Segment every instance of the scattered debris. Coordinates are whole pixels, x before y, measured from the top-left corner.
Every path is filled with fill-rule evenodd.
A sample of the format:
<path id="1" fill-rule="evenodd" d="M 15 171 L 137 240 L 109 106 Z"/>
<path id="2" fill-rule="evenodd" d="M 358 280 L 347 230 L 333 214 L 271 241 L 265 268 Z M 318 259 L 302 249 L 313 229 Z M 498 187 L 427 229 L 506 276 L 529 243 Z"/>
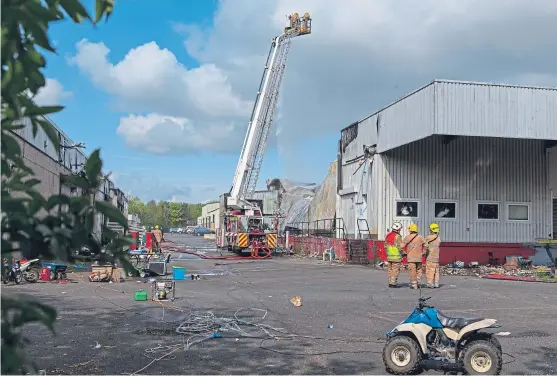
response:
<path id="1" fill-rule="evenodd" d="M 519 269 L 519 265 L 517 257 L 514 257 L 514 256 L 510 258 L 508 262 L 507 262 L 503 265 L 503 269 L 506 271 L 516 271 Z"/>
<path id="2" fill-rule="evenodd" d="M 328 328 L 331 329 L 333 328 L 333 325 L 332 324 L 328 324 Z"/>
<path id="3" fill-rule="evenodd" d="M 498 336 L 508 336 L 512 333 L 508 332 L 500 332 L 495 334 Z"/>
<path id="4" fill-rule="evenodd" d="M 101 344 L 100 344 L 97 342 L 94 348 L 94 349 L 98 349 L 102 347 Z"/>
<path id="5" fill-rule="evenodd" d="M 75 368 L 83 366 L 90 364 L 93 360 L 94 359 L 84 362 L 79 363 L 72 365 L 68 366 L 71 368 Z"/>
<path id="6" fill-rule="evenodd" d="M 302 303 L 301 301 L 301 297 L 300 296 L 296 296 L 292 298 L 291 297 L 290 301 L 293 305 L 297 307 L 301 307 Z"/>

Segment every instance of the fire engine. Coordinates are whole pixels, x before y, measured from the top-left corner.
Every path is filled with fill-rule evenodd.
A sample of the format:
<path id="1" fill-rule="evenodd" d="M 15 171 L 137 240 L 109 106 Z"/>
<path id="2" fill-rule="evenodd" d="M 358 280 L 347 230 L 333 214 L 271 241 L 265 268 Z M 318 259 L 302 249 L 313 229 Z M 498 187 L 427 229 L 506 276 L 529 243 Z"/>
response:
<path id="1" fill-rule="evenodd" d="M 273 39 L 252 113 L 237 166 L 230 192 L 220 196 L 220 212 L 219 225 L 216 232 L 216 244 L 218 248 L 238 253 L 251 249 L 253 256 L 253 248 L 264 249 L 269 253 L 277 246 L 278 223 L 274 216 L 263 212 L 259 204 L 250 198 L 256 187 L 270 131 L 278 101 L 280 88 L 286 64 L 292 38 L 311 33 L 311 16 L 306 12 L 301 18 L 297 12 L 288 16 L 289 24 L 285 29 L 283 33 Z"/>

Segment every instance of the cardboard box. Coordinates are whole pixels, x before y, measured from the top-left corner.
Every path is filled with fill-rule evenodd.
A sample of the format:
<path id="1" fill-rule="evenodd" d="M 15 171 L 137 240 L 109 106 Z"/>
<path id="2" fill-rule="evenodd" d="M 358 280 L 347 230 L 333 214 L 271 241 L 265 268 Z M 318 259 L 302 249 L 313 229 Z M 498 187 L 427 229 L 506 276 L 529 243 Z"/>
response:
<path id="1" fill-rule="evenodd" d="M 124 277 L 123 269 L 119 268 L 113 268 L 112 271 L 111 281 L 115 283 L 120 283 L 122 278 Z"/>

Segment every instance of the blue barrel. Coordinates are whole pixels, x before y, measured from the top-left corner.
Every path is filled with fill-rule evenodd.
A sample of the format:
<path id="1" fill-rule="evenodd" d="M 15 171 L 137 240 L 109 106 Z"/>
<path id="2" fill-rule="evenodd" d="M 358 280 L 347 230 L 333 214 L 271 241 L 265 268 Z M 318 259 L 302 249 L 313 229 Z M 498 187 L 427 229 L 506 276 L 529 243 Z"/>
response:
<path id="1" fill-rule="evenodd" d="M 185 269 L 186 268 L 182 267 L 173 266 L 173 279 L 176 280 L 185 280 Z"/>

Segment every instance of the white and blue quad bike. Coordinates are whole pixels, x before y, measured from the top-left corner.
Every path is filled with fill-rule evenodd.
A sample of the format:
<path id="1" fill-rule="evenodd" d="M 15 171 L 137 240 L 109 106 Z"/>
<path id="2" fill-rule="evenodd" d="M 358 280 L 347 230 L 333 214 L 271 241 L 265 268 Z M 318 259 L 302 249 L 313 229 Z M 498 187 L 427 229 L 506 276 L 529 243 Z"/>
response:
<path id="1" fill-rule="evenodd" d="M 420 298 L 418 305 L 404 321 L 387 333 L 387 342 L 383 350 L 383 360 L 387 371 L 393 374 L 413 374 L 422 368 L 441 369 L 448 371 L 479 375 L 499 375 L 502 368 L 503 355 L 501 345 L 493 333 L 480 332 L 484 329 L 501 327 L 495 319 L 472 318 L 452 318 L 444 315 L 433 307 L 424 303 L 431 298 Z"/>

